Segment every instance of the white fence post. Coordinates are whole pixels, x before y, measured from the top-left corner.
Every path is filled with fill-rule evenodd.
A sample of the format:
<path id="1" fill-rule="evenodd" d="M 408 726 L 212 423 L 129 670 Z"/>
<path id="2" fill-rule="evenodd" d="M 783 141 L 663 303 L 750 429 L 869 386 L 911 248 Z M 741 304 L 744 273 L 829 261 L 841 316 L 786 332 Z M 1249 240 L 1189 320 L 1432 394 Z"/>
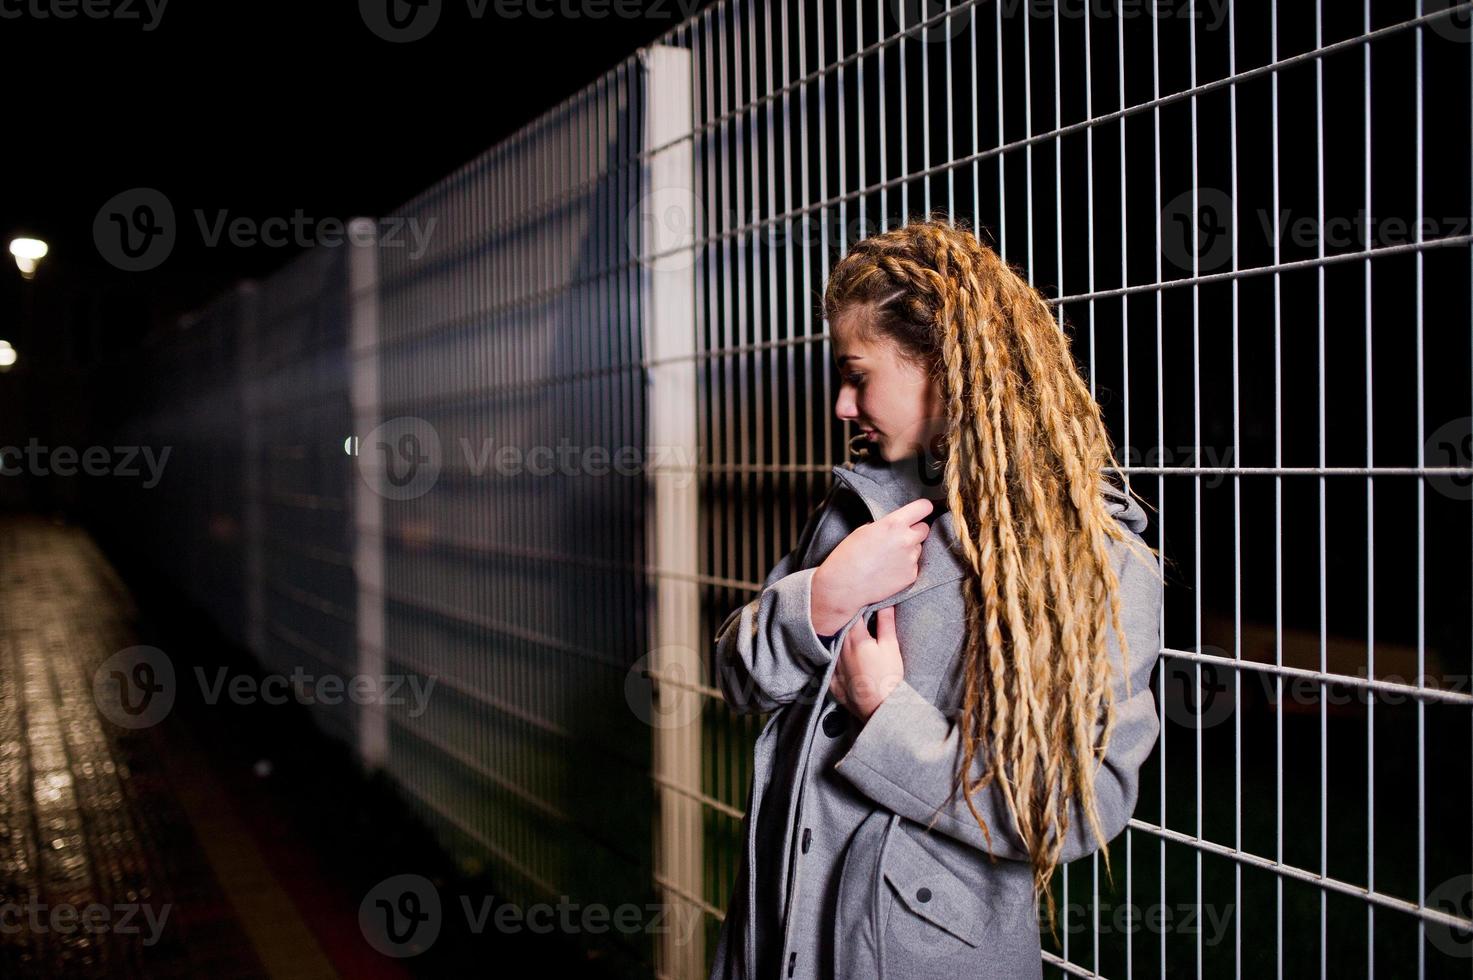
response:
<path id="1" fill-rule="evenodd" d="M 655 962 L 659 977 L 692 978 L 705 977 L 704 931 L 688 925 L 701 920 L 703 888 L 701 777 L 701 710 L 687 711 L 697 694 L 666 682 L 693 684 L 700 678 L 698 509 L 699 483 L 693 468 L 698 458 L 694 254 L 695 203 L 692 143 L 692 58 L 687 49 L 656 45 L 640 51 L 644 100 L 643 152 L 648 153 L 641 175 L 640 199 L 629 219 L 637 224 L 644 290 L 643 348 L 648 368 L 649 554 L 661 572 L 652 589 L 652 647 L 648 661 L 656 680 L 652 714 L 653 767 L 659 803 L 654 845 L 656 882 L 673 928 L 663 933 Z M 669 790 L 669 786 L 678 786 L 694 796 Z"/>
<path id="2" fill-rule="evenodd" d="M 380 421 L 378 337 L 379 333 L 377 237 L 372 219 L 356 218 L 350 224 L 350 251 L 347 282 L 350 329 L 348 350 L 350 395 L 353 429 L 346 450 L 354 456 L 353 503 L 354 540 L 353 561 L 357 584 L 356 648 L 358 676 L 378 679 L 384 674 L 384 611 L 383 498 L 362 476 L 361 460 L 355 457 Z M 358 727 L 358 749 L 361 763 L 368 771 L 382 767 L 387 755 L 387 721 L 384 705 L 371 701 L 363 705 Z"/>

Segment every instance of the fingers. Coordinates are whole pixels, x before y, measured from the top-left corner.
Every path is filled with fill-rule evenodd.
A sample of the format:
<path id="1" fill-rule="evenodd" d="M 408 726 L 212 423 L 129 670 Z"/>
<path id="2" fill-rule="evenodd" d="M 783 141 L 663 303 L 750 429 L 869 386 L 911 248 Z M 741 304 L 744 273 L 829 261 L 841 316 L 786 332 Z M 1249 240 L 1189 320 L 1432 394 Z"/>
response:
<path id="1" fill-rule="evenodd" d="M 891 605 L 880 609 L 877 614 L 877 632 L 876 639 L 880 642 L 895 642 L 896 637 L 895 630 L 895 607 Z"/>
<path id="2" fill-rule="evenodd" d="M 892 521 L 909 526 L 921 521 L 933 511 L 934 505 L 933 501 L 926 497 L 922 497 L 910 502 L 895 510 L 888 516 Z"/>
<path id="3" fill-rule="evenodd" d="M 856 648 L 875 641 L 876 637 L 871 631 L 870 621 L 872 617 L 877 619 L 883 610 L 862 617 L 846 632 L 841 648 L 841 652 L 852 647 Z"/>

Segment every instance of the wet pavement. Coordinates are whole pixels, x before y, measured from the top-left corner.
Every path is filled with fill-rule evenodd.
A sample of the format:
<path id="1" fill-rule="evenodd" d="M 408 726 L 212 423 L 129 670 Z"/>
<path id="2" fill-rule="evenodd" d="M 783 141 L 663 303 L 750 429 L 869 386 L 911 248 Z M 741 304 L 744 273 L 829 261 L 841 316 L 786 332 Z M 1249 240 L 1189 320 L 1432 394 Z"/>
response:
<path id="1" fill-rule="evenodd" d="M 564 936 L 472 930 L 449 915 L 432 949 L 407 958 L 385 956 L 364 936 L 359 910 L 385 880 L 410 871 L 449 894 L 499 896 L 504 889 L 484 870 L 467 877 L 384 778 L 361 773 L 348 747 L 323 735 L 305 707 L 204 701 L 189 683 L 163 684 L 153 668 L 250 676 L 261 668 L 173 590 L 157 570 L 134 563 L 124 548 L 93 540 L 81 527 L 43 518 L 0 514 L 0 978 L 288 978 L 292 980 L 484 976 L 491 963 L 505 976 L 643 977 L 642 967 L 610 959 L 607 950 L 581 947 Z M 163 709 L 145 691 L 171 689 Z"/>
<path id="2" fill-rule="evenodd" d="M 93 673 L 102 660 L 134 643 L 136 608 L 84 532 L 37 518 L 0 518 L 0 975 L 7 977 L 177 977 L 248 978 L 268 975 L 208 862 L 158 748 L 169 729 L 122 730 L 102 715 L 93 694 Z"/>

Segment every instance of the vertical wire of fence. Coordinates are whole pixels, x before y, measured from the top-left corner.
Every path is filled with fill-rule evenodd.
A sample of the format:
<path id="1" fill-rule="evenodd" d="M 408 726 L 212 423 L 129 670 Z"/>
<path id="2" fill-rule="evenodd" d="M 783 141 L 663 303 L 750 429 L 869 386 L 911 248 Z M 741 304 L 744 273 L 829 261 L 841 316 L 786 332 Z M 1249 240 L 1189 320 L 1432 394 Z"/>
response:
<path id="1" fill-rule="evenodd" d="M 729 712 L 701 659 L 713 630 L 794 544 L 850 434 L 835 420 L 832 354 L 818 304 L 829 267 L 858 238 L 934 212 L 966 223 L 1050 297 L 1110 426 L 1124 472 L 1147 503 L 1168 584 L 1156 692 L 1162 727 L 1128 830 L 1111 845 L 1113 881 L 1094 854 L 1057 876 L 1063 944 L 1043 938 L 1046 973 L 1109 977 L 1453 975 L 1473 953 L 1473 768 L 1469 638 L 1473 633 L 1473 361 L 1470 256 L 1471 3 L 1178 0 L 1153 3 L 729 1 L 701 13 L 389 216 L 429 229 L 424 250 L 380 240 L 347 258 L 304 260 L 256 290 L 240 426 L 250 450 L 236 507 L 249 534 L 219 561 L 237 561 L 267 663 L 404 675 L 432 685 L 429 699 L 340 714 L 333 729 L 389 775 L 468 868 L 498 875 L 513 900 L 621 903 L 656 896 L 691 935 L 625 939 L 659 976 L 702 976 L 737 873 L 753 742 L 766 718 Z M 199 449 L 230 417 L 189 415 L 205 394 L 185 387 L 142 405 L 132 431 Z M 224 524 L 197 508 L 163 513 L 197 488 L 174 483 L 144 506 L 172 554 L 195 562 Z M 196 364 L 205 355 L 185 344 L 149 355 L 156 364 Z"/>

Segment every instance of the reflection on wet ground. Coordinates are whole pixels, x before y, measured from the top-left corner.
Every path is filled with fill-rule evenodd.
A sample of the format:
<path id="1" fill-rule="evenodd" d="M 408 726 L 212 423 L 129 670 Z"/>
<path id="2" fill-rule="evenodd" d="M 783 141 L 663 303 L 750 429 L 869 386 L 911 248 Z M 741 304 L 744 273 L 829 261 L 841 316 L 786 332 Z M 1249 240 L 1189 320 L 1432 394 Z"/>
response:
<path id="1" fill-rule="evenodd" d="M 167 727 L 122 728 L 103 714 L 94 695 L 94 671 L 108 657 L 135 644 L 135 606 L 85 533 L 34 518 L 0 519 L 0 977 L 261 977 L 267 974 L 201 848 L 160 750 Z"/>
<path id="2" fill-rule="evenodd" d="M 192 679 L 221 671 L 259 684 L 262 669 L 158 574 L 112 542 L 101 549 L 80 527 L 0 514 L 0 978 L 255 978 L 397 980 L 485 975 L 489 963 L 504 976 L 645 976 L 642 966 L 555 930 L 501 930 L 469 916 L 446 914 L 431 949 L 387 955 L 368 937 L 360 911 L 386 881 L 411 872 L 460 902 L 505 894 L 488 870 L 457 865 L 391 784 L 359 772 L 350 747 L 320 732 L 306 707 L 254 699 L 204 698 Z"/>

